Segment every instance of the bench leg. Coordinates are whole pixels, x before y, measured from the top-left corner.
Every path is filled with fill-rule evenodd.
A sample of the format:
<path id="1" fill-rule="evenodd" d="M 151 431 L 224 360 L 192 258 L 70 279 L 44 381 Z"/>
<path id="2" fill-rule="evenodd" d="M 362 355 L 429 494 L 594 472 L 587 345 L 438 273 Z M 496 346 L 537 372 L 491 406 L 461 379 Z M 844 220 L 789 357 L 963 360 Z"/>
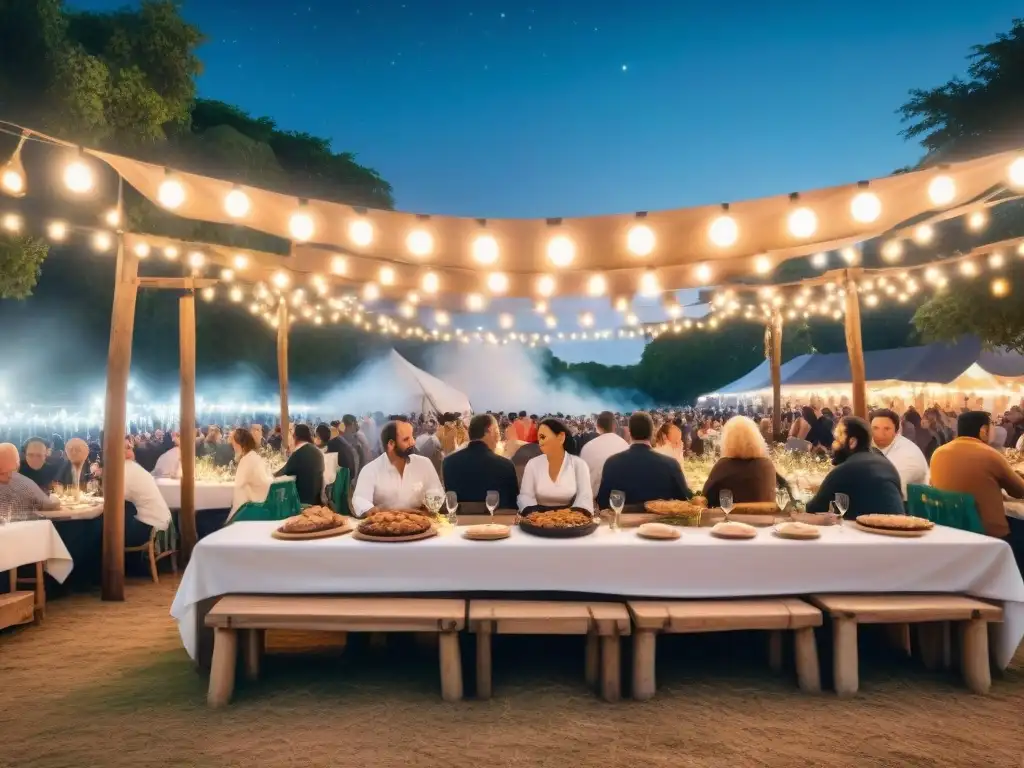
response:
<path id="1" fill-rule="evenodd" d="M 592 690 L 598 687 L 600 661 L 600 642 L 595 630 L 591 630 L 586 637 L 585 660 L 585 677 L 586 683 Z"/>
<path id="2" fill-rule="evenodd" d="M 44 567 L 42 561 L 35 563 L 35 611 L 37 620 L 40 621 L 45 618 L 46 610 L 46 598 L 44 574 Z"/>
<path id="3" fill-rule="evenodd" d="M 439 649 L 442 695 L 445 701 L 460 701 L 463 696 L 463 686 L 461 662 L 458 633 L 453 631 L 440 633 L 439 642 Z"/>
<path id="4" fill-rule="evenodd" d="M 988 628 L 987 620 L 980 618 L 976 618 L 962 623 L 962 667 L 964 679 L 967 686 L 974 693 L 985 694 L 989 692 L 991 684 L 991 675 L 989 663 Z"/>
<path id="5" fill-rule="evenodd" d="M 242 652 L 246 680 L 253 681 L 258 680 L 260 673 L 265 641 L 265 631 L 258 629 L 244 630 Z"/>
<path id="6" fill-rule="evenodd" d="M 208 693 L 208 704 L 212 707 L 223 707 L 231 701 L 235 680 L 235 672 L 237 660 L 237 635 L 235 630 L 222 628 L 214 628 L 214 646 Z"/>
<path id="7" fill-rule="evenodd" d="M 833 622 L 834 646 L 833 674 L 836 693 L 841 697 L 856 695 L 859 687 L 857 625 L 855 619 L 843 617 L 834 617 Z"/>
<path id="8" fill-rule="evenodd" d="M 774 672 L 781 672 L 783 665 L 783 632 L 780 630 L 773 630 L 768 632 L 768 652 L 770 669 Z"/>
<path id="9" fill-rule="evenodd" d="M 617 633 L 612 635 L 600 637 L 600 645 L 602 661 L 601 668 L 601 695 L 605 701 L 614 703 L 621 700 L 621 660 L 620 637 Z"/>
<path id="10" fill-rule="evenodd" d="M 483 622 L 477 630 L 476 639 L 476 691 L 478 699 L 489 699 L 492 695 L 492 638 L 491 627 L 488 622 Z"/>
<path id="11" fill-rule="evenodd" d="M 794 646 L 795 662 L 798 684 L 801 690 L 807 693 L 817 693 L 821 691 L 820 671 L 814 627 L 803 627 L 794 630 Z"/>
<path id="12" fill-rule="evenodd" d="M 656 636 L 652 630 L 636 629 L 633 638 L 633 673 L 632 688 L 633 698 L 637 700 L 648 700 L 654 696 L 656 687 L 655 668 Z"/>
<path id="13" fill-rule="evenodd" d="M 943 667 L 944 656 L 945 622 L 923 622 L 916 625 L 918 651 L 923 665 L 928 671 L 935 671 Z"/>

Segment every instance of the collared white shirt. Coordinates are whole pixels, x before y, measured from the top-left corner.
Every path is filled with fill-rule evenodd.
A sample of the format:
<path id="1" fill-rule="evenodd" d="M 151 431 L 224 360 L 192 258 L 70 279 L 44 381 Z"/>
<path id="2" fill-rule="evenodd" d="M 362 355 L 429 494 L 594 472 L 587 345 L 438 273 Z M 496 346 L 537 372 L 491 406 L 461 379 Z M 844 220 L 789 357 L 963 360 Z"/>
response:
<path id="1" fill-rule="evenodd" d="M 270 487 L 274 480 L 273 474 L 257 451 L 249 451 L 238 460 L 234 483 L 232 508 L 228 518 L 229 521 L 239 507 L 248 502 L 257 502 L 261 503 L 266 500 Z"/>
<path id="2" fill-rule="evenodd" d="M 564 505 L 578 507 L 593 512 L 594 500 L 589 468 L 582 458 L 566 453 L 556 481 L 551 480 L 549 471 L 548 458 L 543 454 L 532 459 L 527 463 L 524 470 L 518 502 L 519 510 L 536 505 L 549 506 L 557 506 Z"/>
<path id="3" fill-rule="evenodd" d="M 373 507 L 416 509 L 423 505 L 425 492 L 434 489 L 444 489 L 432 462 L 423 456 L 412 454 L 401 475 L 384 453 L 363 467 L 357 480 L 352 500 L 354 516 L 363 517 Z"/>
<path id="4" fill-rule="evenodd" d="M 153 477 L 142 467 L 137 462 L 129 460 L 125 464 L 125 501 L 133 504 L 136 508 L 136 517 L 140 522 L 162 531 L 167 530 L 171 521 L 171 512 Z"/>
<path id="5" fill-rule="evenodd" d="M 614 433 L 604 433 L 590 440 L 584 445 L 580 453 L 580 457 L 587 465 L 590 476 L 592 493 L 596 494 L 600 486 L 605 462 L 612 456 L 628 449 L 629 445 L 623 438 Z"/>
<path id="6" fill-rule="evenodd" d="M 911 440 L 898 433 L 892 443 L 885 448 L 877 448 L 895 467 L 900 477 L 903 496 L 906 500 L 908 484 L 928 484 L 930 475 L 927 461 L 921 449 Z"/>
<path id="7" fill-rule="evenodd" d="M 154 477 L 177 478 L 181 478 L 181 455 L 179 446 L 174 446 L 159 457 L 154 468 L 153 473 Z"/>

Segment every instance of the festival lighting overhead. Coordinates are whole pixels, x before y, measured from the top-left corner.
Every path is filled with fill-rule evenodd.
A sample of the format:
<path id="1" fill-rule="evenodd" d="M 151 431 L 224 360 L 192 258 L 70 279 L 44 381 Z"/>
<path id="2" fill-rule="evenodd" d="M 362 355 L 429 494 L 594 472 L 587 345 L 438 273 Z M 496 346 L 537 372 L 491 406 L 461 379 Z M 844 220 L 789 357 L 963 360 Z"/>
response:
<path id="1" fill-rule="evenodd" d="M 433 252 L 434 246 L 433 236 L 427 231 L 423 229 L 416 229 L 409 233 L 406 239 L 406 244 L 409 251 L 412 255 L 419 257 L 424 257 L 428 256 Z"/>
<path id="2" fill-rule="evenodd" d="M 229 299 L 234 303 L 240 303 L 243 298 L 243 292 L 241 288 L 237 286 L 233 286 L 229 291 Z"/>
<path id="3" fill-rule="evenodd" d="M 251 209 L 251 201 L 247 194 L 239 187 L 235 187 L 226 195 L 224 205 L 225 211 L 231 218 L 240 219 L 246 217 L 249 213 Z"/>
<path id="4" fill-rule="evenodd" d="M 93 234 L 92 243 L 94 249 L 99 252 L 104 252 L 110 249 L 112 244 L 112 239 L 109 233 L 102 231 L 98 231 Z"/>
<path id="5" fill-rule="evenodd" d="M 498 316 L 498 323 L 500 328 L 504 330 L 510 330 L 514 325 L 514 316 L 509 313 L 503 313 Z"/>
<path id="6" fill-rule="evenodd" d="M 416 315 L 416 307 L 408 302 L 402 302 L 398 308 L 399 314 L 406 319 L 413 319 Z"/>
<path id="7" fill-rule="evenodd" d="M 928 187 L 928 196 L 932 203 L 937 206 L 943 206 L 947 205 L 953 201 L 956 195 L 956 186 L 954 180 L 948 175 L 942 174 L 933 178 Z"/>
<path id="8" fill-rule="evenodd" d="M 881 249 L 881 255 L 884 260 L 888 262 L 895 262 L 901 260 L 903 253 L 903 242 L 897 239 L 893 239 L 886 242 Z"/>
<path id="9" fill-rule="evenodd" d="M 201 290 L 201 295 L 204 301 L 208 302 L 212 302 L 216 296 L 216 291 L 211 285 L 206 287 Z"/>
<path id="10" fill-rule="evenodd" d="M 755 258 L 754 265 L 755 263 L 755 272 L 759 275 L 767 275 L 773 270 L 773 264 L 771 258 L 766 255 L 762 255 Z"/>
<path id="11" fill-rule="evenodd" d="M 434 320 L 436 325 L 444 327 L 450 325 L 450 317 L 446 311 L 441 310 L 437 310 L 434 315 Z"/>
<path id="12" fill-rule="evenodd" d="M 914 241 L 920 245 L 928 245 L 934 238 L 934 228 L 928 224 L 922 224 L 915 228 L 913 235 Z"/>
<path id="13" fill-rule="evenodd" d="M 380 298 L 380 289 L 375 283 L 370 282 L 363 285 L 362 296 L 363 300 L 367 302 L 374 302 Z"/>
<path id="14" fill-rule="evenodd" d="M 788 230 L 792 236 L 798 239 L 808 239 L 816 232 L 818 223 L 816 214 L 810 208 L 804 207 L 798 207 L 789 214 L 787 221 Z"/>
<path id="15" fill-rule="evenodd" d="M 147 259 L 151 252 L 151 248 L 146 242 L 138 242 L 133 249 L 136 256 L 140 259 Z"/>
<path id="16" fill-rule="evenodd" d="M 629 250 L 633 255 L 641 257 L 647 256 L 651 254 L 655 245 L 655 236 L 650 227 L 642 224 L 638 224 L 631 227 L 627 236 L 627 246 Z"/>
<path id="17" fill-rule="evenodd" d="M 12 233 L 20 232 L 22 225 L 22 220 L 20 216 L 10 213 L 12 214 L 5 214 L 0 221 L 0 225 L 5 230 Z"/>
<path id="18" fill-rule="evenodd" d="M 372 224 L 364 218 L 358 218 L 351 221 L 348 226 L 348 236 L 354 245 L 361 247 L 369 246 L 372 242 L 374 237 L 374 230 Z"/>
<path id="19" fill-rule="evenodd" d="M 538 294 L 544 297 L 550 297 L 555 293 L 556 287 L 556 282 L 553 276 L 549 275 L 542 275 L 537 279 L 536 286 L 536 290 Z"/>
<path id="20" fill-rule="evenodd" d="M 194 251 L 189 253 L 187 258 L 188 264 L 193 270 L 199 270 L 203 268 L 206 260 L 204 254 L 198 251 Z"/>
<path id="21" fill-rule="evenodd" d="M 106 212 L 104 219 L 108 226 L 116 228 L 121 224 L 121 218 L 120 211 L 116 208 L 112 208 Z"/>
<path id="22" fill-rule="evenodd" d="M 26 177 L 21 155 L 22 148 L 27 138 L 27 132 L 23 132 L 16 148 L 10 159 L 0 169 L 0 188 L 6 194 L 12 197 L 19 198 L 24 197 L 27 191 L 26 182 Z"/>
<path id="23" fill-rule="evenodd" d="M 1010 165 L 1008 169 L 1008 176 L 1010 185 L 1015 188 L 1020 188 L 1024 187 L 1024 157 L 1017 157 Z"/>
<path id="24" fill-rule="evenodd" d="M 550 329 L 556 328 L 558 324 L 557 318 L 553 315 L 549 315 L 545 317 L 545 326 Z"/>
<path id="25" fill-rule="evenodd" d="M 547 256 L 552 265 L 558 268 L 565 268 L 571 265 L 575 258 L 576 252 L 576 247 L 572 239 L 565 235 L 555 235 L 549 242 L 547 248 Z"/>
<path id="26" fill-rule="evenodd" d="M 283 270 L 277 270 L 270 279 L 273 285 L 280 290 L 287 288 L 291 281 L 291 279 L 287 272 Z"/>
<path id="27" fill-rule="evenodd" d="M 992 295 L 998 298 L 1002 298 L 1010 294 L 1010 282 L 1004 278 L 996 278 L 991 283 L 990 287 Z"/>
<path id="28" fill-rule="evenodd" d="M 993 269 L 1002 269 L 1005 265 L 1005 257 L 1001 252 L 995 251 L 988 256 L 988 266 Z"/>
<path id="29" fill-rule="evenodd" d="M 220 273 L 220 279 L 225 282 L 231 282 L 235 279 L 235 274 L 233 270 L 227 268 L 223 268 Z"/>
<path id="30" fill-rule="evenodd" d="M 492 294 L 499 295 L 506 293 L 509 288 L 509 277 L 503 273 L 498 272 L 494 272 L 487 275 L 487 285 L 488 289 Z"/>
<path id="31" fill-rule="evenodd" d="M 596 274 L 587 279 L 587 294 L 593 297 L 598 297 L 604 295 L 607 290 L 607 280 L 603 274 Z"/>
<path id="32" fill-rule="evenodd" d="M 643 295 L 649 297 L 657 296 L 661 291 L 660 285 L 657 274 L 652 271 L 646 271 L 641 275 L 639 287 L 639 292 Z"/>
<path id="33" fill-rule="evenodd" d="M 859 223 L 871 223 L 877 220 L 881 214 L 882 208 L 880 198 L 874 193 L 866 190 L 858 193 L 852 198 L 850 209 L 852 218 Z"/>
<path id="34" fill-rule="evenodd" d="M 164 258 L 170 261 L 174 261 L 178 259 L 179 255 L 178 249 L 174 246 L 166 246 L 163 251 Z"/>
<path id="35" fill-rule="evenodd" d="M 468 293 L 465 298 L 465 305 L 467 310 L 471 312 L 482 312 L 486 305 L 486 301 L 482 295 L 478 293 Z"/>
<path id="36" fill-rule="evenodd" d="M 439 278 L 437 274 L 433 272 L 429 272 L 424 274 L 421 281 L 421 289 L 428 294 L 436 294 L 439 289 Z"/>
<path id="37" fill-rule="evenodd" d="M 388 286 L 394 285 L 396 278 L 395 269 L 389 266 L 382 266 L 379 271 L 378 279 L 381 285 Z"/>
<path id="38" fill-rule="evenodd" d="M 594 315 L 590 312 L 584 312 L 579 315 L 578 321 L 580 325 L 585 328 L 589 328 L 593 327 L 595 320 Z"/>
<path id="39" fill-rule="evenodd" d="M 701 286 L 707 286 L 711 281 L 713 274 L 710 266 L 706 264 L 701 264 L 694 268 L 694 275 Z"/>
<path id="40" fill-rule="evenodd" d="M 315 225 L 312 217 L 306 208 L 306 203 L 300 203 L 299 209 L 292 214 L 289 220 L 289 231 L 292 239 L 298 242 L 307 242 L 313 238 L 315 231 Z"/>
<path id="41" fill-rule="evenodd" d="M 474 260 L 481 265 L 490 265 L 496 263 L 499 257 L 499 250 L 497 242 L 495 238 L 488 234 L 476 236 L 473 242 L 472 247 L 472 255 Z"/>
<path id="42" fill-rule="evenodd" d="M 247 256 L 243 254 L 237 254 L 233 257 L 232 262 L 236 271 L 244 271 L 249 266 L 249 260 Z"/>
<path id="43" fill-rule="evenodd" d="M 48 237 L 52 240 L 59 242 L 64 240 L 67 236 L 68 228 L 66 223 L 62 221 L 53 221 L 48 225 L 47 230 Z"/>
<path id="44" fill-rule="evenodd" d="M 972 212 L 968 217 L 967 224 L 969 229 L 973 231 L 979 231 L 984 228 L 988 220 L 987 213 L 982 210 Z"/>
<path id="45" fill-rule="evenodd" d="M 723 214 L 714 219 L 711 223 L 708 229 L 708 236 L 711 242 L 718 247 L 725 248 L 732 246 L 737 242 L 739 230 L 738 226 L 734 218 L 728 214 L 728 204 L 723 204 Z"/>
<path id="46" fill-rule="evenodd" d="M 63 172 L 63 180 L 66 187 L 72 192 L 78 194 L 85 194 L 89 192 L 94 188 L 95 182 L 95 177 L 92 168 L 80 156 L 68 163 Z"/>
<path id="47" fill-rule="evenodd" d="M 973 261 L 961 261 L 959 268 L 962 275 L 971 278 L 977 276 L 978 272 L 977 266 Z"/>
<path id="48" fill-rule="evenodd" d="M 810 258 L 810 262 L 813 267 L 817 269 L 824 269 L 828 263 L 828 255 L 824 252 L 814 253 Z"/>
<path id="49" fill-rule="evenodd" d="M 161 183 L 158 189 L 157 195 L 159 201 L 162 206 L 170 210 L 176 210 L 182 205 L 185 199 L 185 189 L 181 182 L 168 172 L 167 176 Z"/>
<path id="50" fill-rule="evenodd" d="M 844 262 L 849 265 L 855 264 L 859 258 L 859 254 L 857 249 L 853 247 L 845 247 L 840 251 L 840 255 Z"/>

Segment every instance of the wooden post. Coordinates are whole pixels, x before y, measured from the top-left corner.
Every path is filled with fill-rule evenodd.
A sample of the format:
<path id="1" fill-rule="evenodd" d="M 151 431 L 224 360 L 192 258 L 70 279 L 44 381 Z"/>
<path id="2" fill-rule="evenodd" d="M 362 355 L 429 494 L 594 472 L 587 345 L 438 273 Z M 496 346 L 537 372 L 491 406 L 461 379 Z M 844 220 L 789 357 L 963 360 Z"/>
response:
<path id="1" fill-rule="evenodd" d="M 194 290 L 189 289 L 179 298 L 180 405 L 179 421 L 180 439 L 180 454 L 182 471 L 179 516 L 179 523 L 181 539 L 181 555 L 183 563 L 187 565 L 198 538 L 196 522 L 195 493 L 196 436 L 195 429 L 196 341 L 195 297 Z"/>
<path id="2" fill-rule="evenodd" d="M 117 260 L 108 357 L 103 442 L 103 493 L 104 499 L 101 596 L 104 601 L 123 601 L 124 595 L 125 503 L 124 499 L 126 404 L 138 283 L 138 259 L 134 251 L 125 249 L 123 232 L 118 231 Z M 123 221 L 123 206 L 119 205 L 121 216 Z"/>
<path id="3" fill-rule="evenodd" d="M 277 348 L 277 355 L 280 397 L 280 416 L 282 436 L 282 451 L 287 451 L 290 446 L 291 440 L 288 399 L 288 338 L 290 321 L 287 304 L 282 297 L 278 309 Z"/>
<path id="4" fill-rule="evenodd" d="M 862 342 L 858 286 L 856 280 L 857 272 L 847 268 L 845 284 L 845 334 L 850 364 L 853 410 L 855 416 L 867 418 L 865 365 Z"/>
<path id="5" fill-rule="evenodd" d="M 782 315 L 778 309 L 773 309 L 770 327 L 770 344 L 769 351 L 772 387 L 773 391 L 773 407 L 772 430 L 773 439 L 779 439 L 781 431 L 781 367 L 782 345 Z"/>

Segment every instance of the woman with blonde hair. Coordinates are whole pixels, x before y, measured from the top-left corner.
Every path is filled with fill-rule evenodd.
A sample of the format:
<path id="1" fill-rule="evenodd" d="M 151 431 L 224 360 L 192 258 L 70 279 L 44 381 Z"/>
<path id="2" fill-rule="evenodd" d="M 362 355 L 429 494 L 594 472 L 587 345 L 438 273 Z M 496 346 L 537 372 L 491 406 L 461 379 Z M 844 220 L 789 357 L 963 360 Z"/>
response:
<path id="1" fill-rule="evenodd" d="M 721 458 L 717 461 L 707 479 L 703 490 L 710 507 L 719 506 L 719 494 L 721 490 L 731 490 L 735 503 L 766 502 L 774 501 L 777 481 L 785 485 L 785 480 L 779 477 L 773 463 L 769 457 L 766 443 L 754 421 L 744 416 L 734 416 L 725 423 L 721 437 Z"/>

